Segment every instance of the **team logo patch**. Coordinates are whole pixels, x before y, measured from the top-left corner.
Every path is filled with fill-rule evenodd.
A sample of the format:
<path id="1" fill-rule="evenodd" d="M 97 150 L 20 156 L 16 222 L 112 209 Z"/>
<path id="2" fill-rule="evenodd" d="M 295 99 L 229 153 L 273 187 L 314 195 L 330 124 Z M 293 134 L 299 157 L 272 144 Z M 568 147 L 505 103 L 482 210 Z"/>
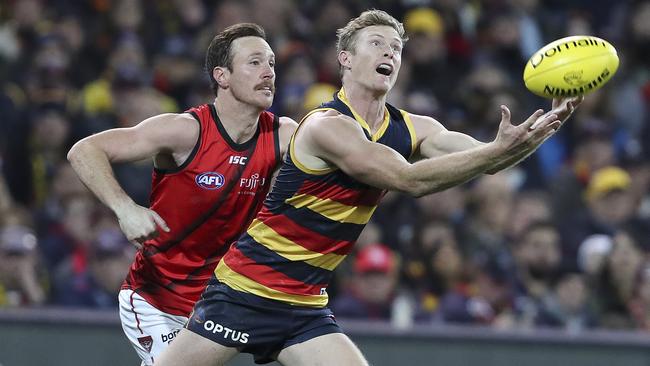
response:
<path id="1" fill-rule="evenodd" d="M 224 184 L 225 179 L 223 175 L 219 173 L 215 172 L 205 172 L 196 176 L 195 181 L 198 186 L 204 189 L 213 190 L 221 188 Z"/>
<path id="2" fill-rule="evenodd" d="M 152 348 L 153 342 L 153 340 L 151 336 L 143 336 L 145 337 L 140 337 L 139 336 L 138 341 L 142 347 L 146 349 L 146 351 L 150 353 Z"/>

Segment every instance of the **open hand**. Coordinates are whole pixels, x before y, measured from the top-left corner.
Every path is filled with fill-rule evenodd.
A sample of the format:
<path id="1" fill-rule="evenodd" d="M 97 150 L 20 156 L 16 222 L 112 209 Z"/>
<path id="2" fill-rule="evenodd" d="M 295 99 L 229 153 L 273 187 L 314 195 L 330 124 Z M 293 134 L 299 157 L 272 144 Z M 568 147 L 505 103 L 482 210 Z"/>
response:
<path id="1" fill-rule="evenodd" d="M 511 122 L 511 115 L 510 111 L 506 106 L 502 105 L 501 110 L 502 117 L 495 142 L 503 149 L 505 155 L 518 154 L 527 152 L 531 152 L 535 149 L 545 140 L 553 134 L 560 127 L 561 122 L 555 113 L 545 113 L 541 109 L 536 111 L 522 123 L 514 126 Z"/>

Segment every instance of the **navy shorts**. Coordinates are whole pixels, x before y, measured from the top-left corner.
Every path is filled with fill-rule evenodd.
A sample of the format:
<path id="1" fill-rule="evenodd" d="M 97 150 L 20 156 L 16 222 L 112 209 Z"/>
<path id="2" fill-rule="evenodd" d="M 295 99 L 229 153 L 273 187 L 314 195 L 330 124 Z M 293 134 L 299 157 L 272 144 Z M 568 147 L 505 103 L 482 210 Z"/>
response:
<path id="1" fill-rule="evenodd" d="M 241 352 L 253 354 L 256 363 L 261 364 L 275 361 L 279 352 L 285 348 L 325 334 L 342 332 L 329 308 L 314 308 L 295 306 L 235 290 L 220 282 L 213 276 L 203 293 L 201 299 L 197 302 L 186 326 L 187 329 L 224 346 L 238 348 Z"/>

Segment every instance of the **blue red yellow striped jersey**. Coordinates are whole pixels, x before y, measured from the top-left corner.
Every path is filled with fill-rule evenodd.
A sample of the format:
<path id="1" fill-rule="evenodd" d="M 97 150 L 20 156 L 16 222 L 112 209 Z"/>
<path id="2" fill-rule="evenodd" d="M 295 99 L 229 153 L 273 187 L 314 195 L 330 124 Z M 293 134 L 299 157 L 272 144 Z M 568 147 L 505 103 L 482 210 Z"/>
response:
<path id="1" fill-rule="evenodd" d="M 218 279 L 233 289 L 295 305 L 314 307 L 327 306 L 328 298 L 326 290 L 334 270 L 352 249 L 354 243 L 371 217 L 385 191 L 359 182 L 336 168 L 320 170 L 308 169 L 297 160 L 294 151 L 294 138 L 271 192 L 267 197 L 263 207 L 244 234 L 231 247 L 215 270 Z M 386 104 L 384 122 L 373 136 L 368 125 L 351 107 L 342 88 L 333 99 L 310 113 L 331 109 L 353 118 L 362 126 L 368 139 L 390 147 L 408 159 L 414 151 L 416 138 L 408 113 Z"/>

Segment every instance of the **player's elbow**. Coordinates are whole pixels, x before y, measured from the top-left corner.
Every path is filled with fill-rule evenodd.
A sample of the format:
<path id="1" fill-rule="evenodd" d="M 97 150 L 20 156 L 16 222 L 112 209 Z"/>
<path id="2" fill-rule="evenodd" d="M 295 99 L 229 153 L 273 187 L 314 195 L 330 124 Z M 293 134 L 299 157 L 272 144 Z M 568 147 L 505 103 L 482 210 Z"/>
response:
<path id="1" fill-rule="evenodd" d="M 416 198 L 418 198 L 426 195 L 432 193 L 431 188 L 427 185 L 420 182 L 415 181 L 411 182 L 407 182 L 402 190 L 403 192 L 408 194 Z"/>
<path id="2" fill-rule="evenodd" d="M 407 169 L 402 172 L 396 174 L 395 178 L 396 186 L 396 190 L 418 198 L 431 193 L 432 186 L 426 182 L 411 176 L 410 171 Z"/>
<path id="3" fill-rule="evenodd" d="M 82 140 L 74 144 L 67 154 L 67 160 L 71 163 L 73 163 L 78 160 L 81 155 L 83 155 L 82 151 L 86 142 Z"/>
<path id="4" fill-rule="evenodd" d="M 92 142 L 87 138 L 81 140 L 74 144 L 67 154 L 67 160 L 73 165 L 86 157 L 92 152 L 95 148 Z"/>

